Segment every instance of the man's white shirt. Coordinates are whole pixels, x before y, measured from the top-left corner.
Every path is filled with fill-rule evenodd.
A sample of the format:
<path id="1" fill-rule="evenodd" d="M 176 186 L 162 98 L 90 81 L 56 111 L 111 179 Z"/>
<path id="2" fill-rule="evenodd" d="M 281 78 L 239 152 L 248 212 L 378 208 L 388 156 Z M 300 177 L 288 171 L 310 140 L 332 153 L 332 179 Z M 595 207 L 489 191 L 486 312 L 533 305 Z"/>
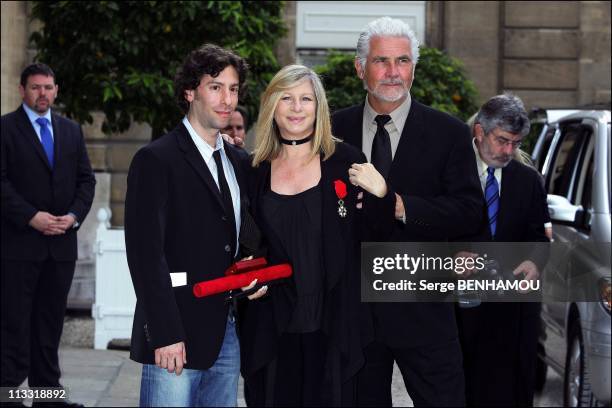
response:
<path id="1" fill-rule="evenodd" d="M 236 224 L 236 237 L 239 237 L 241 221 L 241 215 L 240 190 L 234 169 L 225 151 L 222 136 L 218 131 L 214 149 L 199 136 L 186 117 L 184 117 L 183 122 L 188 131 L 200 154 L 207 166 L 218 188 L 219 184 L 217 166 L 213 156 L 214 151 L 219 150 L 226 180 L 230 190 L 233 206 Z M 238 242 L 236 242 L 236 255 L 238 250 Z"/>

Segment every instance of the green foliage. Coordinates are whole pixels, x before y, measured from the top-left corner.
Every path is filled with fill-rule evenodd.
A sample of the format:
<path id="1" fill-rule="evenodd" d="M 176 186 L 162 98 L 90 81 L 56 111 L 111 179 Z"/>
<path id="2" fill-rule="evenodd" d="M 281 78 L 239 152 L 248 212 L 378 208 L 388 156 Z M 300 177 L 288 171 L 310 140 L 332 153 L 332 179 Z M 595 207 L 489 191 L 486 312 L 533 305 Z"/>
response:
<path id="1" fill-rule="evenodd" d="M 354 66 L 354 54 L 350 54 L 333 51 L 328 56 L 326 64 L 314 67 L 314 70 L 320 75 L 325 87 L 326 95 L 331 112 L 346 107 L 358 104 L 364 101 L 365 93 L 361 79 L 357 75 Z"/>
<path id="2" fill-rule="evenodd" d="M 533 150 L 540 134 L 543 128 L 544 123 L 542 122 L 535 121 L 531 118 L 530 131 L 522 140 L 521 150 L 522 150 L 530 155 L 533 153 Z"/>
<path id="3" fill-rule="evenodd" d="M 411 90 L 411 96 L 420 102 L 465 120 L 478 110 L 477 92 L 473 83 L 467 79 L 459 61 L 434 48 L 421 47 L 419 61 L 416 68 L 414 81 Z M 347 54 L 333 51 L 329 56 L 326 64 L 315 68 L 324 81 L 329 104 L 332 111 L 363 102 L 365 95 L 362 81 L 356 75 L 354 65 L 354 54 Z"/>
<path id="4" fill-rule="evenodd" d="M 60 87 L 58 101 L 67 115 L 82 123 L 92 121 L 90 111 L 99 110 L 107 114 L 103 129 L 107 133 L 127 130 L 132 120 L 151 124 L 155 137 L 174 127 L 182 115 L 175 102 L 173 86 L 173 79 L 177 69 L 190 51 L 207 42 L 231 48 L 248 61 L 250 68 L 247 91 L 243 102 L 254 118 L 258 107 L 259 95 L 278 67 L 273 51 L 274 44 L 285 32 L 282 16 L 283 3 L 274 1 L 185 1 L 175 2 L 153 1 L 110 1 L 88 2 L 64 1 L 54 2 L 36 1 L 33 8 L 33 17 L 41 20 L 44 25 L 43 31 L 32 34 L 31 40 L 38 50 L 36 59 L 51 66 L 56 73 Z"/>

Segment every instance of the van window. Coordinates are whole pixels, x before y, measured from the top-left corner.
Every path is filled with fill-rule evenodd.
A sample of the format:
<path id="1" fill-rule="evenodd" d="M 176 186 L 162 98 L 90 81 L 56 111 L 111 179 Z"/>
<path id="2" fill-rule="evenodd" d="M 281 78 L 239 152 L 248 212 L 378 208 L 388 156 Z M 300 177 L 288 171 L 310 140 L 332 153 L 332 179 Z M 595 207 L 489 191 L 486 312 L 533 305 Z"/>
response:
<path id="1" fill-rule="evenodd" d="M 595 157 L 593 149 L 593 143 L 588 147 L 587 160 L 582 162 L 586 165 L 581 166 L 583 167 L 580 171 L 580 175 L 575 194 L 576 200 L 575 204 L 579 204 L 581 205 L 585 215 L 584 224 L 579 227 L 583 233 L 589 235 L 592 221 L 593 205 L 592 197 L 593 189 L 593 180 Z"/>
<path id="2" fill-rule="evenodd" d="M 537 157 L 535 159 L 532 155 L 532 159 L 534 159 L 534 165 L 541 174 L 545 173 L 543 168 L 545 161 L 545 159 L 549 153 L 550 148 L 556 132 L 556 127 L 551 126 L 546 128 L 545 133 L 543 137 L 542 145 L 539 149 L 537 153 Z"/>
<path id="3" fill-rule="evenodd" d="M 610 125 L 608 122 L 608 143 L 606 144 L 608 152 L 608 211 L 612 212 L 612 188 L 610 188 L 610 179 L 612 179 L 610 172 L 610 168 L 612 165 L 609 163 L 611 162 L 610 157 L 610 149 L 610 136 Z"/>
<path id="4" fill-rule="evenodd" d="M 595 147 L 595 138 L 593 137 L 586 141 L 582 150 L 576 169 L 576 180 L 573 186 L 574 191 L 570 194 L 572 194 L 570 201 L 576 205 L 581 204 L 585 210 L 591 209 L 592 204 L 591 201 L 592 182 L 595 157 L 594 149 Z M 584 191 L 588 189 L 588 194 Z M 592 131 L 588 133 L 592 135 Z"/>
<path id="5" fill-rule="evenodd" d="M 588 161 L 588 165 L 585 169 L 586 171 L 585 175 L 584 182 L 579 185 L 578 193 L 580 197 L 579 201 L 585 211 L 592 210 L 592 186 L 593 182 L 594 162 L 594 155 L 591 150 L 590 158 Z"/>
<path id="6" fill-rule="evenodd" d="M 554 153 L 553 159 L 547 175 L 547 181 L 546 185 L 549 193 L 566 197 L 569 200 L 575 204 L 576 200 L 572 193 L 575 192 L 580 167 L 581 157 L 584 161 L 585 150 L 592 131 L 576 122 L 562 127 L 561 132 L 561 136 Z"/>

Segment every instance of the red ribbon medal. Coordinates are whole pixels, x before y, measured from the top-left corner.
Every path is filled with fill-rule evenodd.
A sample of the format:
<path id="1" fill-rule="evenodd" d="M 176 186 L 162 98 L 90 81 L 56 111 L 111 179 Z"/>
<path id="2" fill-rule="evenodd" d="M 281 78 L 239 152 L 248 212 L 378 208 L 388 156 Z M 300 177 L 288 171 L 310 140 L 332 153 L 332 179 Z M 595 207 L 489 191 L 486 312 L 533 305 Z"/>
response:
<path id="1" fill-rule="evenodd" d="M 340 217 L 345 218 L 347 214 L 347 210 L 344 204 L 343 200 L 347 194 L 347 188 L 345 183 L 341 180 L 335 180 L 334 185 L 335 191 L 338 198 L 338 213 Z"/>

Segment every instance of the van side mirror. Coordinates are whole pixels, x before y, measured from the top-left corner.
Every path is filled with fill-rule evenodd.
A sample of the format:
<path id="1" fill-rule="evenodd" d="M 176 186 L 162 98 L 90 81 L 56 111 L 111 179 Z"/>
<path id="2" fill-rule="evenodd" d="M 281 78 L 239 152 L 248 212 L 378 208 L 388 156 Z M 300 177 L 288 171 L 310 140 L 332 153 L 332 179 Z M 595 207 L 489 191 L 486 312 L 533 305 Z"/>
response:
<path id="1" fill-rule="evenodd" d="M 585 211 L 581 205 L 575 206 L 565 197 L 557 195 L 549 194 L 547 197 L 547 203 L 551 220 L 568 225 L 579 226 L 584 225 L 585 219 Z"/>
<path id="2" fill-rule="evenodd" d="M 576 212 L 575 222 L 574 223 L 576 228 L 587 229 L 585 230 L 590 230 L 591 224 L 592 212 L 581 208 Z"/>

